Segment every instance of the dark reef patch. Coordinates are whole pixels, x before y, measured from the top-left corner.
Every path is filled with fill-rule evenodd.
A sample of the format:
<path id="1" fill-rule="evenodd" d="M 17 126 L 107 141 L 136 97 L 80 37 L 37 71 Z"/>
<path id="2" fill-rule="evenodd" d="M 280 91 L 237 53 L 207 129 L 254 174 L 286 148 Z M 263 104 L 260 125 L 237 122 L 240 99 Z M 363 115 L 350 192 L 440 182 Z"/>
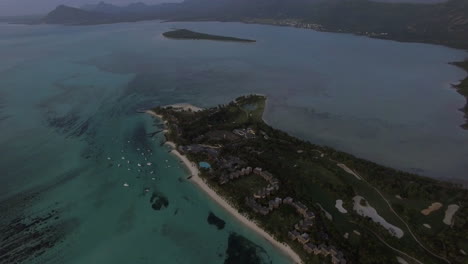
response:
<path id="1" fill-rule="evenodd" d="M 146 129 L 146 127 L 143 121 L 139 121 L 134 127 L 132 132 L 131 139 L 132 147 L 135 149 L 139 148 L 143 149 L 147 148 L 148 145 L 150 145 L 148 139 L 148 133 Z"/>
<path id="2" fill-rule="evenodd" d="M 41 216 L 27 217 L 24 216 L 16 218 L 0 228 L 0 263 L 19 263 L 28 262 L 32 260 L 36 260 L 49 249 L 55 246 L 63 240 L 66 234 L 76 227 L 79 223 L 75 220 L 61 221 L 57 211 L 53 210 Z"/>
<path id="3" fill-rule="evenodd" d="M 91 122 L 91 118 L 86 120 L 82 121 L 80 116 L 76 113 L 72 113 L 66 114 L 62 116 L 58 116 L 52 112 L 48 112 L 46 118 L 47 124 L 51 127 L 55 128 L 56 131 L 60 133 L 65 134 L 69 137 L 79 137 L 88 132 Z"/>
<path id="4" fill-rule="evenodd" d="M 207 218 L 207 222 L 211 225 L 212 225 L 216 226 L 218 230 L 220 230 L 224 229 L 225 225 L 225 221 L 215 215 L 214 213 L 210 212 Z"/>
<path id="5" fill-rule="evenodd" d="M 169 206 L 169 202 L 168 198 L 161 193 L 157 192 L 153 192 L 152 196 L 151 197 L 150 202 L 152 205 L 151 207 L 155 210 L 159 211 L 160 210 Z"/>
<path id="6" fill-rule="evenodd" d="M 228 240 L 228 246 L 226 250 L 226 258 L 223 264 L 263 264 L 272 263 L 270 258 L 264 249 L 242 236 L 235 233 L 231 233 Z"/>
<path id="7" fill-rule="evenodd" d="M 76 219 L 61 220 L 60 210 L 51 208 L 46 211 L 38 212 L 31 212 L 31 206 L 37 201 L 42 199 L 43 194 L 64 184 L 70 181 L 82 173 L 84 169 L 75 169 L 63 174 L 55 181 L 48 184 L 36 187 L 15 195 L 10 196 L 0 200 L 0 264 L 20 263 L 29 262 L 43 257 L 44 253 L 49 249 L 56 246 L 63 241 L 64 237 L 75 229 L 80 224 Z M 55 203 L 52 207 L 57 207 L 59 203 Z"/>

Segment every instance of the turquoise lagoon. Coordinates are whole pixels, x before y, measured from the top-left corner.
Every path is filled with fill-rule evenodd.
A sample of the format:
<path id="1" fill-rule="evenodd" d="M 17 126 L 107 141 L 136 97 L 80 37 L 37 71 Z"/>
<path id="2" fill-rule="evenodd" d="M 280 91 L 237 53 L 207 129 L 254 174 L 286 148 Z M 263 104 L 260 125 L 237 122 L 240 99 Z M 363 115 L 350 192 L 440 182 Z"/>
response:
<path id="1" fill-rule="evenodd" d="M 301 138 L 329 145 L 384 164 L 440 178 L 467 179 L 468 133 L 459 128 L 464 116 L 457 109 L 463 106 L 465 100 L 448 85 L 464 77 L 466 73 L 446 63 L 463 59 L 466 52 L 438 46 L 377 40 L 345 34 L 335 34 L 288 28 L 232 23 L 164 23 L 148 22 L 83 27 L 0 25 L 0 178 L 1 242 L 0 261 L 14 260 L 29 263 L 234 263 L 226 254 L 227 249 L 252 255 L 242 263 L 289 263 L 288 259 L 264 240 L 233 219 L 186 179 L 189 174 L 162 143 L 162 134 L 150 135 L 161 130 L 161 124 L 147 115 L 135 113 L 137 109 L 176 103 L 191 103 L 205 107 L 227 102 L 240 94 L 261 93 L 269 95 L 266 121 Z M 210 33 L 256 39 L 256 44 L 167 40 L 160 34 L 175 27 Z M 226 228 L 220 231 L 206 222 L 210 211 L 226 221 Z M 248 240 L 230 241 L 231 234 L 238 234 Z M 163 206 L 154 206 L 162 201 Z"/>

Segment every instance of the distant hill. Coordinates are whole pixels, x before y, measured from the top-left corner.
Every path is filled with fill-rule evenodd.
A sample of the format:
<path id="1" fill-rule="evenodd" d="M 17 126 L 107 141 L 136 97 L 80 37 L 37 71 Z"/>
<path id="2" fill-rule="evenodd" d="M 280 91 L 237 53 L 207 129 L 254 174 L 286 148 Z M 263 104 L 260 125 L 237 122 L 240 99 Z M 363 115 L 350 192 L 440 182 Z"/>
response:
<path id="1" fill-rule="evenodd" d="M 348 32 L 382 38 L 416 42 L 426 42 L 446 45 L 454 47 L 468 49 L 468 0 L 451 0 L 447 2 L 434 4 L 392 3 L 388 3 L 363 0 L 187 0 L 183 3 L 171 4 L 149 5 L 138 3 L 122 7 L 116 6 L 102 2 L 96 5 L 88 5 L 80 9 L 60 6 L 45 17 L 44 22 L 60 24 L 88 24 L 111 23 L 156 19 L 171 20 L 196 20 L 239 21 L 257 23 L 276 24 L 312 28 L 327 31 Z"/>
<path id="2" fill-rule="evenodd" d="M 70 7 L 61 5 L 47 15 L 42 21 L 48 24 L 63 24 L 68 25 L 91 24 L 89 23 L 97 24 L 109 22 L 114 21 L 113 17 L 106 14 L 93 12 L 88 11 L 77 8 Z"/>
<path id="3" fill-rule="evenodd" d="M 101 13 L 112 14 L 147 14 L 152 12 L 156 12 L 161 7 L 157 5 L 148 5 L 144 3 L 138 2 L 140 3 L 134 3 L 124 6 L 119 6 L 103 2 L 99 2 L 98 4 L 90 4 L 82 6 L 81 9 L 88 11 Z"/>
<path id="4" fill-rule="evenodd" d="M 122 7 L 121 7 L 103 2 L 100 2 L 96 4 L 91 4 L 83 5 L 80 9 L 87 11 L 93 12 L 104 13 L 113 14 L 122 12 Z"/>

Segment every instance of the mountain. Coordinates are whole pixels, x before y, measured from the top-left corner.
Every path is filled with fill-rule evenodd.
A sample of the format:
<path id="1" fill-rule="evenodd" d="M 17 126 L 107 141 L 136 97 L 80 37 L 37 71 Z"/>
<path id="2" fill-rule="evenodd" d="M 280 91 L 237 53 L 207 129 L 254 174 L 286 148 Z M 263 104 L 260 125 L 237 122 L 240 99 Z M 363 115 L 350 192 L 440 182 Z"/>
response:
<path id="1" fill-rule="evenodd" d="M 82 6 L 81 9 L 92 12 L 104 13 L 109 14 L 145 14 L 157 11 L 158 6 L 155 5 L 151 6 L 141 2 L 135 3 L 130 4 L 126 6 L 118 6 L 110 4 L 104 2 L 100 2 L 97 4 L 90 4 Z"/>
<path id="2" fill-rule="evenodd" d="M 80 9 L 91 12 L 103 13 L 112 14 L 116 14 L 122 12 L 122 8 L 118 6 L 110 4 L 104 2 L 100 2 L 97 4 L 91 4 L 83 5 Z"/>
<path id="3" fill-rule="evenodd" d="M 47 15 L 42 21 L 48 24 L 60 24 L 71 25 L 88 24 L 92 23 L 95 24 L 99 24 L 114 21 L 112 17 L 107 14 L 87 11 L 77 8 L 70 7 L 63 5 L 61 5 Z"/>

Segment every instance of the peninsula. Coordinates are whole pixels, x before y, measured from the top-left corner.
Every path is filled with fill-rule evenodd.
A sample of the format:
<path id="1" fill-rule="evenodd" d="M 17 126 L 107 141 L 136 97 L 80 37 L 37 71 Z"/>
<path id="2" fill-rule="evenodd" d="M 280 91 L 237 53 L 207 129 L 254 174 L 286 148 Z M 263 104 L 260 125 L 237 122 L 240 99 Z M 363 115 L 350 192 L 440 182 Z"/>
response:
<path id="1" fill-rule="evenodd" d="M 313 263 L 420 263 L 466 263 L 468 248 L 468 209 L 468 191 L 457 185 L 399 171 L 373 163 L 333 149 L 303 141 L 267 125 L 262 118 L 267 100 L 263 95 L 241 96 L 230 103 L 207 109 L 188 107 L 157 107 L 147 112 L 164 121 L 167 130 L 165 137 L 174 154 L 189 168 L 192 175 L 188 179 L 196 184 L 240 221 L 289 255 L 294 262 Z"/>
<path id="2" fill-rule="evenodd" d="M 257 42 L 254 40 L 244 39 L 232 37 L 221 36 L 202 33 L 192 31 L 185 29 L 179 29 L 177 30 L 169 31 L 162 34 L 167 38 L 176 39 L 205 40 L 227 41 L 239 42 Z"/>

